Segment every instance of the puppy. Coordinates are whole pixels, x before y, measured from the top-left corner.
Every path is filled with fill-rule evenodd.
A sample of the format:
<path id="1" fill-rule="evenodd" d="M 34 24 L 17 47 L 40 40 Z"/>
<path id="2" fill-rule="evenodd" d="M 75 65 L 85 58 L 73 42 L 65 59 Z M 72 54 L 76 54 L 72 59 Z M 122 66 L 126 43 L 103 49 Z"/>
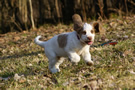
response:
<path id="1" fill-rule="evenodd" d="M 88 65 L 92 65 L 94 64 L 92 60 L 91 59 L 91 55 L 89 51 L 90 45 L 92 45 L 94 41 L 95 33 L 99 31 L 99 23 L 97 22 L 92 23 L 94 24 L 83 23 L 81 18 L 78 14 L 74 14 L 72 17 L 74 24 L 74 30 L 73 32 L 63 33 L 55 36 L 49 40 L 44 42 L 39 40 L 41 37 L 42 36 L 37 36 L 35 39 L 35 43 L 40 46 L 43 47 L 46 55 L 49 60 L 49 70 L 53 73 L 60 72 L 59 66 L 64 60 L 63 56 L 64 57 L 68 57 L 71 62 L 78 63 L 80 60 L 80 55 L 81 55 L 83 59 Z"/>

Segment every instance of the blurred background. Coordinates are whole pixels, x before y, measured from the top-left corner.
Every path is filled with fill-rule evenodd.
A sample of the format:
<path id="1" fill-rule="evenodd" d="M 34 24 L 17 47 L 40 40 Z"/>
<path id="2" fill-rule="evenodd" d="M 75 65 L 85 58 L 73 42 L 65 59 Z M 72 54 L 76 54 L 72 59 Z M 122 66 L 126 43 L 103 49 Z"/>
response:
<path id="1" fill-rule="evenodd" d="M 124 14 L 124 16 L 131 16 L 129 15 L 135 14 L 135 0 L 0 0 L 0 33 L 5 33 L 13 31 L 20 31 L 32 29 L 37 28 L 42 25 L 47 23 L 56 24 L 61 23 L 68 24 L 72 22 L 72 16 L 75 12 L 76 13 L 80 14 L 84 21 L 89 20 L 97 20 L 108 19 L 112 17 L 112 16 L 119 15 L 121 18 Z"/>

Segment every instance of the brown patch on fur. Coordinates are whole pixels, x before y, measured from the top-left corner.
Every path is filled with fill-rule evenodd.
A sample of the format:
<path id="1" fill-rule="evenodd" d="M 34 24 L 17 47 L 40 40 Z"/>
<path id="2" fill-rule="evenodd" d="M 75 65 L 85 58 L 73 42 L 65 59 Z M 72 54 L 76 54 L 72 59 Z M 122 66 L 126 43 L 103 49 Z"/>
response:
<path id="1" fill-rule="evenodd" d="M 65 34 L 60 34 L 58 37 L 57 42 L 58 40 L 59 47 L 64 48 L 67 44 L 67 36 L 69 35 Z"/>
<path id="2" fill-rule="evenodd" d="M 76 14 L 75 13 L 72 17 L 74 24 L 74 30 L 78 32 L 83 29 L 83 23 L 81 18 L 80 15 Z"/>

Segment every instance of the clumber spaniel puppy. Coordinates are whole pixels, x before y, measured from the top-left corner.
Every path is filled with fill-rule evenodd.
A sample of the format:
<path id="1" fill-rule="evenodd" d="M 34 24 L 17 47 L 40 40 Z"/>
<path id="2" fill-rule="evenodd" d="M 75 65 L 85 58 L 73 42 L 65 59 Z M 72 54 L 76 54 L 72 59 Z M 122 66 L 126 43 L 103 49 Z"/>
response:
<path id="1" fill-rule="evenodd" d="M 47 41 L 40 41 L 41 36 L 37 36 L 35 39 L 35 43 L 40 46 L 43 47 L 46 55 L 49 60 L 49 70 L 53 73 L 59 72 L 60 71 L 59 66 L 64 60 L 65 57 L 68 57 L 71 62 L 78 63 L 80 60 L 80 55 L 81 55 L 84 61 L 89 65 L 93 65 L 94 64 L 92 60 L 91 59 L 91 55 L 89 51 L 90 45 L 92 45 L 94 41 L 95 33 L 95 32 L 99 32 L 99 23 L 97 22 L 92 23 L 94 24 L 84 23 L 83 23 L 81 18 L 78 14 L 74 14 L 72 17 L 74 24 L 74 31 L 72 32 L 65 33 L 59 34 L 55 36 L 49 40 Z"/>

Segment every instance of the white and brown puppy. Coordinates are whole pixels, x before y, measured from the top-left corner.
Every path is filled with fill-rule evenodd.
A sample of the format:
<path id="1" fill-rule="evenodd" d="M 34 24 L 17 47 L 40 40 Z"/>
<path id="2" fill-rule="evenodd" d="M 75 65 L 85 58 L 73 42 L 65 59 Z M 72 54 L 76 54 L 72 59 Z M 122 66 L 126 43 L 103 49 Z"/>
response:
<path id="1" fill-rule="evenodd" d="M 74 24 L 74 30 L 76 31 L 65 33 L 63 33 L 55 36 L 49 40 L 44 42 L 39 40 L 41 37 L 42 36 L 37 36 L 35 39 L 35 43 L 43 47 L 46 55 L 49 60 L 49 70 L 53 73 L 59 72 L 60 71 L 59 66 L 64 60 L 63 56 L 64 57 L 68 57 L 71 61 L 71 62 L 78 63 L 80 60 L 80 55 L 81 55 L 84 61 L 89 65 L 93 65 L 93 61 L 91 59 L 91 55 L 89 51 L 90 45 L 92 45 L 94 41 L 95 33 L 95 32 L 99 31 L 99 23 L 97 22 L 93 23 L 92 25 L 87 23 L 83 23 L 81 18 L 78 14 L 74 14 L 72 17 Z"/>

